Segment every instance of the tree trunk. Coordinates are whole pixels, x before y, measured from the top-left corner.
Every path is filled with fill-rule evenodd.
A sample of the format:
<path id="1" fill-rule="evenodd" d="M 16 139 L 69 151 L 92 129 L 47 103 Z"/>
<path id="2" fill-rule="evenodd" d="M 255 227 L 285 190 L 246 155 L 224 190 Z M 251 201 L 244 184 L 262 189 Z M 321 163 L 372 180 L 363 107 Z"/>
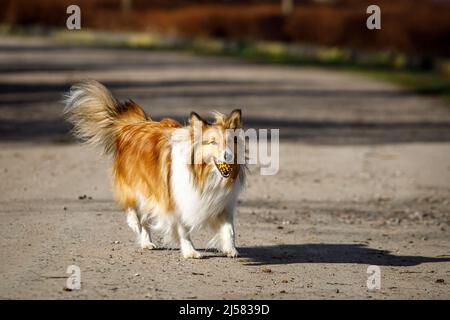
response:
<path id="1" fill-rule="evenodd" d="M 282 13 L 285 15 L 289 15 L 293 12 L 294 8 L 294 0 L 280 0 L 282 1 L 281 6 Z"/>
<path id="2" fill-rule="evenodd" d="M 131 11 L 132 7 L 132 0 L 121 0 L 121 10 L 123 14 L 127 14 Z"/>

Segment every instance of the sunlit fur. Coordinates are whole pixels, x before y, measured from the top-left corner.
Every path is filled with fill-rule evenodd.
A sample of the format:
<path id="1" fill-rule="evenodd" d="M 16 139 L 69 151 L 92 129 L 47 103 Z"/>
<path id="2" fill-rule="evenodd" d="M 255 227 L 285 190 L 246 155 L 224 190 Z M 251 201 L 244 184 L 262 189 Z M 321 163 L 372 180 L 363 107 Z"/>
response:
<path id="1" fill-rule="evenodd" d="M 235 141 L 231 141 L 226 129 L 236 129 L 242 127 L 240 110 L 235 110 L 228 116 L 215 112 L 215 123 L 209 123 L 195 113 L 191 113 L 187 126 L 183 126 L 172 118 L 159 121 L 152 121 L 137 104 L 131 101 L 119 103 L 104 86 L 92 79 L 73 86 L 66 98 L 65 113 L 69 121 L 73 123 L 75 135 L 90 144 L 103 146 L 106 154 L 111 154 L 113 158 L 113 182 L 116 202 L 126 211 L 128 225 L 137 233 L 140 246 L 144 249 L 152 249 L 156 246 L 152 241 L 150 235 L 151 230 L 160 230 L 166 243 L 174 243 L 180 246 L 182 255 L 186 258 L 200 258 L 201 254 L 195 250 L 190 238 L 190 233 L 199 228 L 210 227 L 216 234 L 210 243 L 230 257 L 238 256 L 235 246 L 234 216 L 236 201 L 244 181 L 244 167 L 236 163 L 232 164 L 232 174 L 227 178 L 223 178 L 213 161 L 226 161 L 226 152 L 236 153 Z M 197 163 L 193 163 L 192 159 L 201 159 Z M 196 135 L 200 128 L 202 135 Z"/>

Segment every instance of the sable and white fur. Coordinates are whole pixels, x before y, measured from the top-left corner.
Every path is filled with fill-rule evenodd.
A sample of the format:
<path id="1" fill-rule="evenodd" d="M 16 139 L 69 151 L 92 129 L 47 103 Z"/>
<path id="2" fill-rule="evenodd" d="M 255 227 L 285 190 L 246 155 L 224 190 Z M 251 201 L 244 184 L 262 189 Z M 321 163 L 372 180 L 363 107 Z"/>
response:
<path id="1" fill-rule="evenodd" d="M 119 103 L 104 86 L 97 81 L 89 80 L 73 86 L 66 98 L 65 114 L 74 127 L 74 134 L 90 144 L 103 146 L 106 154 L 111 154 L 113 158 L 113 182 L 116 201 L 126 212 L 128 224 L 137 235 L 141 248 L 152 249 L 156 246 L 151 239 L 151 231 L 159 229 L 167 243 L 178 243 L 184 258 L 200 258 L 201 254 L 194 248 L 190 236 L 191 232 L 199 228 L 210 227 L 215 233 L 212 243 L 227 256 L 234 257 L 238 255 L 235 245 L 234 217 L 237 198 L 244 181 L 244 167 L 236 163 L 231 164 L 233 169 L 231 175 L 225 178 L 216 167 L 215 161 L 226 162 L 231 153 L 236 154 L 236 141 L 230 141 L 226 129 L 237 129 L 242 127 L 240 110 L 235 110 L 228 116 L 215 112 L 215 123 L 209 123 L 195 113 L 191 113 L 188 125 L 183 126 L 173 119 L 154 121 L 147 117 L 141 107 L 131 101 Z M 199 156 L 202 163 L 191 163 L 192 156 Z M 198 139 L 194 133 L 197 128 L 201 128 L 202 134 Z"/>

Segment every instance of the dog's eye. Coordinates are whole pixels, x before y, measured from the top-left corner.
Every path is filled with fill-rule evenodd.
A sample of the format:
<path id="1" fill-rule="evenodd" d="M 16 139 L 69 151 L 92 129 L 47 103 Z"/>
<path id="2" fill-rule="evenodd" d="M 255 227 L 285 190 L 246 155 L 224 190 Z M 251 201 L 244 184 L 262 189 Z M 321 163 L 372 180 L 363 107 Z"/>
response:
<path id="1" fill-rule="evenodd" d="M 202 144 L 205 145 L 217 145 L 217 142 L 214 140 L 205 140 L 207 141 L 203 141 Z"/>

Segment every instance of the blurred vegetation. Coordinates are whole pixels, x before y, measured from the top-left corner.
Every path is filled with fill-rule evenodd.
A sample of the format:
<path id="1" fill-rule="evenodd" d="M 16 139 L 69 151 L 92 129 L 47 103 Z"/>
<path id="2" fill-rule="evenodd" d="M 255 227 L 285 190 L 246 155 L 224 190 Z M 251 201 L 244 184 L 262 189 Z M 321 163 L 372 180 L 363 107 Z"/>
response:
<path id="1" fill-rule="evenodd" d="M 426 72 L 404 71 L 395 71 L 397 72 L 388 71 L 372 70 L 367 73 L 373 77 L 401 85 L 410 89 L 420 94 L 435 95 L 443 97 L 447 103 L 450 103 L 450 75 L 436 72 Z"/>
<path id="2" fill-rule="evenodd" d="M 67 18 L 66 9 L 71 4 L 79 4 L 82 14 L 82 28 L 88 28 L 115 31 L 140 31 L 167 34 L 182 37 L 196 37 L 200 36 L 228 40 L 257 40 L 345 47 L 364 49 L 397 51 L 412 54 L 430 55 L 435 56 L 450 55 L 450 2 L 441 0 L 377 0 L 376 4 L 381 7 L 382 17 L 382 30 L 370 31 L 366 29 L 367 7 L 372 4 L 373 0 L 297 0 L 291 13 L 287 14 L 282 11 L 281 0 L 87 0 L 2 0 L 0 15 L 0 23 L 13 25 L 30 26 L 64 27 Z"/>
<path id="3" fill-rule="evenodd" d="M 334 47 L 311 47 L 291 46 L 280 43 L 250 42 L 243 42 L 231 45 L 215 40 L 202 39 L 193 42 L 188 49 L 196 53 L 204 54 L 223 55 L 242 58 L 256 62 L 290 64 L 312 66 L 326 67 L 363 73 L 375 78 L 397 84 L 408 88 L 420 94 L 441 96 L 450 104 L 450 59 L 431 59 L 418 56 L 411 56 L 387 51 L 372 53 Z"/>

